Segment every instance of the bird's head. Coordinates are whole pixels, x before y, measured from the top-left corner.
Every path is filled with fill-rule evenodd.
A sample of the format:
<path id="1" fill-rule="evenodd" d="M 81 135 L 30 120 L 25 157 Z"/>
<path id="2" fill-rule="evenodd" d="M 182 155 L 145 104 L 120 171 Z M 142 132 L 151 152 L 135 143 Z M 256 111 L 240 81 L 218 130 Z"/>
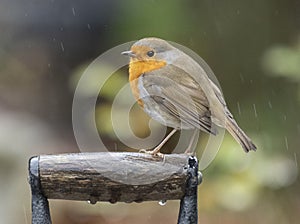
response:
<path id="1" fill-rule="evenodd" d="M 131 58 L 131 62 L 138 61 L 157 61 L 164 62 L 167 64 L 169 63 L 171 58 L 173 57 L 174 51 L 175 48 L 166 41 L 158 38 L 144 38 L 134 43 L 129 51 L 125 51 L 121 54 L 126 55 Z"/>

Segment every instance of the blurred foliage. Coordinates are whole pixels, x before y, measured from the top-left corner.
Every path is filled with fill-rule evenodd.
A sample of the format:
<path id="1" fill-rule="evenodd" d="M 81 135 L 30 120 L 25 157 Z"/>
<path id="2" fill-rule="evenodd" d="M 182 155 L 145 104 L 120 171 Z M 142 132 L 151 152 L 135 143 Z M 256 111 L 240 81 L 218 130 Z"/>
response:
<path id="1" fill-rule="evenodd" d="M 0 174 L 6 185 L 0 192 L 5 199 L 0 204 L 1 215 L 5 223 L 24 223 L 24 219 L 30 220 L 29 193 L 18 188 L 27 188 L 25 168 L 28 157 L 35 154 L 77 151 L 72 128 L 72 98 L 78 81 L 91 61 L 107 50 L 119 44 L 149 36 L 155 36 L 187 46 L 199 54 L 209 64 L 222 86 L 226 101 L 240 126 L 252 137 L 259 150 L 255 153 L 244 154 L 237 143 L 227 134 L 216 158 L 204 172 L 204 180 L 199 189 L 200 221 L 206 223 L 261 223 L 299 223 L 300 191 L 299 173 L 300 97 L 299 82 L 300 78 L 299 1 L 295 0 L 237 1 L 197 0 L 135 1 L 49 1 L 39 2 L 28 0 L 26 4 L 5 0 L 0 2 L 0 117 L 2 127 L 0 131 L 0 161 L 9 161 L 19 155 L 14 164 L 20 164 L 21 169 L 13 169 L 8 179 L 6 170 L 11 168 L 8 162 L 1 166 Z M 51 202 L 55 223 L 153 223 L 158 222 L 175 223 L 178 203 L 169 202 L 162 208 L 158 203 L 103 205 L 92 207 L 84 203 Z M 112 126 L 111 111 L 113 100 L 123 86 L 127 84 L 127 68 L 122 68 L 109 78 L 101 91 L 96 89 L 98 80 L 96 76 L 82 91 L 82 97 L 87 98 L 95 91 L 99 92 L 95 116 L 100 136 L 111 150 L 129 150 L 117 137 Z M 136 105 L 131 108 L 129 121 L 134 133 L 139 137 L 146 137 L 151 134 L 149 127 L 149 117 Z M 121 121 L 119 125 L 122 136 L 131 138 L 122 119 L 125 112 L 121 104 L 116 115 Z M 95 68 L 94 74 L 105 74 L 110 65 Z M 178 134 L 168 143 L 167 148 L 176 145 L 178 139 Z M 124 93 L 122 100 L 124 106 L 133 95 Z M 203 134 L 198 146 L 202 148 L 208 137 Z M 115 214 L 116 210 L 123 210 L 123 214 Z M 25 198 L 23 204 L 19 202 L 19 198 Z"/>
<path id="2" fill-rule="evenodd" d="M 300 37 L 293 46 L 276 46 L 267 51 L 264 56 L 263 65 L 268 72 L 272 75 L 274 75 L 286 77 L 292 80 L 293 81 L 299 82 L 300 76 Z"/>

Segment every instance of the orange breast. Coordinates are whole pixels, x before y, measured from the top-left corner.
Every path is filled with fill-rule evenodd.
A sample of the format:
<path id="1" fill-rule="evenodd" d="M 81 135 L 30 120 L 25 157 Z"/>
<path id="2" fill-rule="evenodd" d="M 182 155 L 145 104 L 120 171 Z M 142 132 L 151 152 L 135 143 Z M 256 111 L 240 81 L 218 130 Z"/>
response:
<path id="1" fill-rule="evenodd" d="M 129 79 L 131 88 L 134 96 L 138 102 L 138 104 L 142 107 L 143 107 L 143 103 L 140 97 L 138 85 L 138 78 L 143 74 L 160 68 L 166 65 L 166 62 L 164 61 L 151 60 L 143 61 L 138 61 L 133 59 L 130 61 L 129 68 Z"/>

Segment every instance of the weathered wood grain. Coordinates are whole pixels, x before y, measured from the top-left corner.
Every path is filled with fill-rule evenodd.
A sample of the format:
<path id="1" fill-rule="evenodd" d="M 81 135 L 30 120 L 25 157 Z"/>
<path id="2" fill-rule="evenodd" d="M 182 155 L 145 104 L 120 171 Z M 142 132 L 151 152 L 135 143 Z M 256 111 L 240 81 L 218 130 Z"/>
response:
<path id="1" fill-rule="evenodd" d="M 42 190 L 45 196 L 49 199 L 81 200 L 96 203 L 97 201 L 122 202 L 139 202 L 153 200 L 168 200 L 181 199 L 184 194 L 187 175 L 188 154 L 175 154 L 167 155 L 163 158 L 157 157 L 142 153 L 117 153 L 101 152 L 99 153 L 84 153 L 72 154 L 50 155 L 42 155 L 38 157 L 39 161 L 39 172 Z"/>

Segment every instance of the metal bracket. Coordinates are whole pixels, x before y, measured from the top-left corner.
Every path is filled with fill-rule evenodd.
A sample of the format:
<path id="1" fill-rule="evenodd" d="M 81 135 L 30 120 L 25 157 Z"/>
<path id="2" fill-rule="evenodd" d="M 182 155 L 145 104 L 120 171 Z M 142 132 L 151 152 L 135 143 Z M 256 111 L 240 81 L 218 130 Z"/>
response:
<path id="1" fill-rule="evenodd" d="M 181 199 L 180 203 L 180 207 L 178 220 L 178 224 L 196 224 L 198 223 L 198 219 L 197 198 L 197 189 L 198 185 L 202 182 L 202 175 L 198 170 L 198 161 L 196 157 L 192 156 L 190 156 L 188 162 L 188 178 L 186 184 L 185 194 L 183 198 Z"/>
<path id="2" fill-rule="evenodd" d="M 39 157 L 32 157 L 29 161 L 29 182 L 31 187 L 32 205 L 32 224 L 51 224 L 51 218 L 49 208 L 49 204 L 47 199 L 43 194 L 41 187 L 40 181 L 39 170 Z"/>

